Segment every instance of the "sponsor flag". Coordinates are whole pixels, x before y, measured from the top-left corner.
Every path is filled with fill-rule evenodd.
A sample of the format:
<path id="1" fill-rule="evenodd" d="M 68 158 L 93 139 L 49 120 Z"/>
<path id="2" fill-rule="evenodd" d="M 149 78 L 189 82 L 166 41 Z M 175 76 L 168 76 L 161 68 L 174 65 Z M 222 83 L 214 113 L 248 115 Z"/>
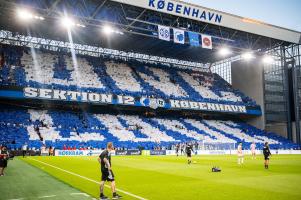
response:
<path id="1" fill-rule="evenodd" d="M 212 49 L 212 40 L 211 36 L 201 34 L 202 42 L 202 48 Z"/>
<path id="2" fill-rule="evenodd" d="M 170 41 L 170 28 L 165 26 L 162 26 L 158 25 L 158 35 L 159 39 L 167 41 Z"/>
<path id="3" fill-rule="evenodd" d="M 184 30 L 173 28 L 174 40 L 175 44 L 176 43 L 184 44 L 185 42 L 185 34 Z"/>
<path id="4" fill-rule="evenodd" d="M 192 32 L 188 32 L 188 34 L 190 45 L 195 46 L 199 46 L 200 45 L 199 40 L 199 34 Z"/>

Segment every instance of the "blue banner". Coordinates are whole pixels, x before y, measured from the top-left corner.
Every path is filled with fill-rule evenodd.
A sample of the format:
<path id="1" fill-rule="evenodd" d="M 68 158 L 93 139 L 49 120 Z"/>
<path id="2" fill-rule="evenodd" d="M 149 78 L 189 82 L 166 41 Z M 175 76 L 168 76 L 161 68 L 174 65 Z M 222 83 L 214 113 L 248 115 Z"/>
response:
<path id="1" fill-rule="evenodd" d="M 0 98 L 22 99 L 43 100 L 51 100 L 64 102 L 77 102 L 106 105 L 107 104 L 120 105 L 133 106 L 148 107 L 152 109 L 156 109 L 161 108 L 161 109 L 182 110 L 190 110 L 212 112 L 234 113 L 238 114 L 261 115 L 261 110 L 259 106 L 248 106 L 232 104 L 229 101 L 229 104 L 222 103 L 200 102 L 185 100 L 165 99 L 157 98 L 141 97 L 125 95 L 120 95 L 105 93 L 82 92 L 66 90 L 60 90 L 41 88 L 37 88 L 27 87 L 22 90 L 14 90 L 8 89 L 4 90 L 0 90 Z"/>
<path id="2" fill-rule="evenodd" d="M 189 41 L 191 46 L 200 46 L 199 35 L 199 34 L 192 32 L 188 32 Z"/>

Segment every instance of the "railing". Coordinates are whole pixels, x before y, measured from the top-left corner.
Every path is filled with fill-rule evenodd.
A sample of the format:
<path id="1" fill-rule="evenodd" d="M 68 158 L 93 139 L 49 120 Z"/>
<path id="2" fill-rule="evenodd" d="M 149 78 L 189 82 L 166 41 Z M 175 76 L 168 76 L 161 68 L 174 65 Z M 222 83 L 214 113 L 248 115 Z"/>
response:
<path id="1" fill-rule="evenodd" d="M 93 46 L 73 43 L 48 39 L 22 35 L 8 31 L 4 30 L 0 30 L 0 43 L 5 44 L 19 46 L 23 46 L 31 48 L 44 49 L 52 51 L 58 51 L 62 49 L 70 53 L 72 49 L 77 54 L 82 55 L 86 55 L 94 57 L 108 57 L 114 59 L 134 60 L 145 63 L 159 64 L 163 64 L 169 67 L 173 67 L 185 69 L 191 69 L 200 71 L 205 72 L 209 72 L 209 66 L 201 63 L 181 60 L 169 58 L 150 55 L 131 52 L 128 52 L 111 49 Z"/>

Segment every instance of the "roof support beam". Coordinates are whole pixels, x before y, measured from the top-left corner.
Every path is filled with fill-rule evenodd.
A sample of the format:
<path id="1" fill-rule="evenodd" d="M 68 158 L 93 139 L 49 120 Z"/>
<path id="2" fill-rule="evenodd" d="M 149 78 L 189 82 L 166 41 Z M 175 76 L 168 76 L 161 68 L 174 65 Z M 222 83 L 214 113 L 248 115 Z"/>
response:
<path id="1" fill-rule="evenodd" d="M 91 15 L 89 18 L 90 19 L 94 19 L 95 17 L 99 12 L 104 5 L 107 1 L 108 0 L 104 0 L 101 4 L 99 4 L 97 8 L 95 10 Z"/>
<path id="2" fill-rule="evenodd" d="M 57 5 L 61 0 L 56 0 L 47 11 L 46 15 L 48 16 L 52 15 L 51 14 L 55 9 Z"/>
<path id="3" fill-rule="evenodd" d="M 140 19 L 141 16 L 145 13 L 146 9 L 145 9 L 133 20 L 132 21 L 129 25 L 130 26 L 132 26 L 136 21 Z"/>

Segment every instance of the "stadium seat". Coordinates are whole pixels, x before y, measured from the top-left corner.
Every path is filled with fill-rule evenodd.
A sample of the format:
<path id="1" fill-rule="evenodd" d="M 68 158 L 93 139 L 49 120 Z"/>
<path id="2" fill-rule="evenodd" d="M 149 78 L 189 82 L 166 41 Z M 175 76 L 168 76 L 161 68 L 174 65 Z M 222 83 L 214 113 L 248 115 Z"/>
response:
<path id="1" fill-rule="evenodd" d="M 93 92 L 100 92 L 111 93 L 119 95 L 130 95 L 139 97 L 144 96 L 168 99 L 187 100 L 208 102 L 226 104 L 252 106 L 257 106 L 256 102 L 239 91 L 232 88 L 226 81 L 216 74 L 187 69 L 180 69 L 176 70 L 160 65 L 143 64 L 138 62 L 126 61 L 115 59 L 93 58 L 86 56 L 78 56 L 75 63 L 73 65 L 72 56 L 63 52 L 53 52 L 42 50 L 32 50 L 22 47 L 14 47 L 2 46 L 0 51 L 4 53 L 6 60 L 4 65 L 0 70 L 0 85 L 7 86 L 11 85 L 23 87 L 29 86 L 34 87 L 40 87 L 54 89 Z"/>
<path id="2" fill-rule="evenodd" d="M 235 144 L 242 142 L 244 147 L 249 148 L 250 144 L 254 141 L 260 149 L 265 142 L 269 142 L 272 149 L 291 149 L 298 148 L 299 146 L 273 133 L 267 133 L 245 123 L 241 122 L 214 120 L 183 119 L 168 117 L 155 117 L 151 118 L 136 115 L 112 114 L 99 114 L 79 113 L 63 111 L 33 110 L 14 110 L 10 109 L 0 111 L 0 138 L 1 142 L 7 145 L 12 149 L 20 149 L 24 143 L 27 143 L 30 149 L 40 149 L 43 144 L 54 147 L 58 149 L 62 149 L 64 145 L 78 148 L 82 147 L 97 148 L 104 148 L 108 141 L 113 141 L 116 147 L 131 149 L 141 147 L 147 149 L 151 149 L 159 144 L 167 147 L 179 142 L 183 142 L 198 141 L 204 143 Z"/>

